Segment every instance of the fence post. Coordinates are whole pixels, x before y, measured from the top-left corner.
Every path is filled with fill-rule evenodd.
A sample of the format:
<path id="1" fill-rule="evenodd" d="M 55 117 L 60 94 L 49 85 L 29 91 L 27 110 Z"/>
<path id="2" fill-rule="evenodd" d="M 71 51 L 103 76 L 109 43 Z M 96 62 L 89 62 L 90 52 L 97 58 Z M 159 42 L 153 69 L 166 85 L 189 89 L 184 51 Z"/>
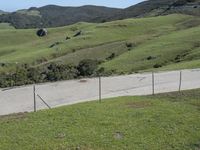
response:
<path id="1" fill-rule="evenodd" d="M 156 94 L 155 93 L 155 81 L 153 80 L 155 80 L 154 76 L 154 72 L 152 72 L 152 95 Z"/>
<path id="2" fill-rule="evenodd" d="M 102 91 L 101 87 L 102 89 L 101 84 L 101 76 L 99 74 L 99 102 L 101 103 L 102 98 L 101 95 L 101 89 Z"/>
<path id="3" fill-rule="evenodd" d="M 179 84 L 179 92 L 181 92 L 182 80 L 182 71 L 180 71 L 180 75 Z"/>
<path id="4" fill-rule="evenodd" d="M 34 112 L 38 111 L 36 109 L 36 98 L 35 85 L 33 87 L 33 93 L 34 105 Z"/>

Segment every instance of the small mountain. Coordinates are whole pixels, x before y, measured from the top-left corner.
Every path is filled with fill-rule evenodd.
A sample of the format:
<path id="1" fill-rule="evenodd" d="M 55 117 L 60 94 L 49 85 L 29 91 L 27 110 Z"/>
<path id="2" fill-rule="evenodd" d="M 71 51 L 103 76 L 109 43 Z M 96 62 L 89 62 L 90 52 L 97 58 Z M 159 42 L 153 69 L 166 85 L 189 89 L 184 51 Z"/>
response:
<path id="1" fill-rule="evenodd" d="M 0 15 L 2 14 L 6 14 L 8 13 L 2 10 L 0 10 Z"/>
<path id="2" fill-rule="evenodd" d="M 90 6 L 90 5 L 79 7 L 64 7 L 53 5 L 48 5 L 43 7 L 37 8 L 33 7 L 27 10 L 21 10 L 5 15 L 0 15 L 0 22 L 8 22 L 12 24 L 16 28 L 26 28 L 47 27 L 55 27 L 73 24 L 79 22 L 83 21 L 84 22 L 104 22 L 105 18 L 106 18 L 115 14 L 119 12 L 122 9 L 104 7 L 100 6 Z"/>
<path id="3" fill-rule="evenodd" d="M 48 5 L 40 8 L 32 7 L 30 9 L 20 10 L 12 13 L 6 14 L 0 14 L 0 23 L 5 22 L 9 23 L 16 28 L 29 28 L 52 27 L 56 27 L 68 25 L 73 24 L 79 22 L 92 22 L 96 23 L 115 20 L 124 19 L 128 18 L 141 17 L 158 16 L 172 14 L 177 13 L 200 16 L 200 0 L 148 0 L 124 9 L 111 8 L 107 7 L 97 6 L 93 6 L 89 5 L 80 7 L 65 7 L 53 5 Z"/>
<path id="4" fill-rule="evenodd" d="M 200 16 L 200 0 L 148 0 L 127 8 L 123 10 L 119 13 L 115 15 L 108 18 L 114 20 L 121 19 L 136 17 L 140 17 L 155 16 L 166 15 L 176 13 L 186 14 L 191 15 L 195 15 Z"/>
<path id="5" fill-rule="evenodd" d="M 38 9 L 35 9 L 39 11 L 42 17 L 43 22 L 45 26 L 62 26 L 84 21 L 85 22 L 103 22 L 106 17 L 117 13 L 120 9 L 112 8 L 97 6 L 90 6 L 90 5 L 79 7 L 63 7 L 52 5 L 47 5 L 49 6 L 42 7 Z"/>

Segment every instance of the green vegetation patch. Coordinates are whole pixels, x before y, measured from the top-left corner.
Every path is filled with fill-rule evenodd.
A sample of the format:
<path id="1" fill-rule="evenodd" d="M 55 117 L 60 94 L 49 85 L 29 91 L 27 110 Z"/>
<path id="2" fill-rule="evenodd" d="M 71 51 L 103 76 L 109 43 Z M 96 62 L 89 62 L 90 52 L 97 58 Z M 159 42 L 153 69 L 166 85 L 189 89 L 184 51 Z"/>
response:
<path id="1" fill-rule="evenodd" d="M 199 52 L 200 44 L 199 46 L 200 41 L 198 37 L 200 37 L 200 27 L 198 26 L 199 27 L 195 27 L 179 31 L 176 31 L 169 34 L 158 37 L 142 44 L 135 48 L 133 48 L 128 52 L 121 55 L 110 61 L 103 64 L 102 67 L 103 67 L 107 70 L 114 70 L 117 72 L 132 72 L 148 70 L 152 69 L 153 70 L 157 69 L 162 70 L 166 70 L 161 67 L 168 68 L 169 70 L 174 68 L 173 66 L 178 66 L 176 67 L 177 69 L 186 68 L 194 68 L 183 64 L 187 63 L 191 63 L 199 60 L 200 57 Z M 194 67 L 199 67 L 199 64 L 197 65 L 194 64 Z M 168 67 L 168 65 L 170 66 L 172 67 Z"/>
<path id="2" fill-rule="evenodd" d="M 42 17 L 41 16 L 40 11 L 36 10 L 20 10 L 15 13 L 17 13 L 25 15 L 36 16 Z"/>
<path id="3" fill-rule="evenodd" d="M 121 74 L 127 73 L 142 72 L 152 70 L 164 70 L 183 69 L 196 68 L 200 67 L 200 61 L 199 63 L 200 53 L 199 54 L 200 43 L 199 36 L 200 38 L 200 18 L 193 16 L 176 14 L 170 15 L 146 18 L 128 19 L 102 23 L 89 23 L 81 22 L 68 26 L 56 28 L 47 28 L 48 34 L 43 37 L 39 37 L 36 35 L 37 29 L 14 29 L 0 30 L 0 74 L 4 80 L 0 79 L 0 87 L 38 82 L 55 81 L 76 78 L 80 78 L 80 75 L 84 75 L 84 77 L 95 76 L 100 72 L 104 75 Z M 96 66 L 88 65 L 88 68 L 94 72 L 86 73 L 80 73 L 80 66 L 78 70 L 77 69 L 80 63 L 89 59 L 90 62 L 98 62 Z M 33 67 L 37 71 L 37 80 L 32 81 L 31 76 L 27 75 Z M 53 75 L 51 72 L 51 79 L 47 77 L 49 73 L 48 68 L 51 64 L 56 65 Z M 65 76 L 66 72 L 70 72 L 73 70 L 72 74 Z M 19 75 L 15 75 L 20 73 L 15 70 L 22 70 Z M 58 77 L 60 73 L 62 76 Z M 16 78 L 21 77 L 22 79 Z"/>
<path id="4" fill-rule="evenodd" d="M 152 149 L 156 150 L 163 149 L 173 150 L 175 149 L 179 150 L 198 149 L 200 148 L 200 89 L 197 90 L 185 91 L 181 93 L 173 93 L 161 94 L 153 96 L 127 97 L 122 97 L 103 100 L 103 103 L 94 102 L 90 102 L 67 106 L 49 110 L 40 111 L 36 113 L 26 113 L 0 117 L 0 122 L 1 126 L 0 131 L 0 149 L 8 150 L 11 149 L 19 150 L 36 149 L 46 150 L 53 149 L 53 150 L 68 149 L 77 150 L 75 149 L 92 150 L 119 150 L 123 149 L 130 150 Z"/>
<path id="5" fill-rule="evenodd" d="M 0 23 L 0 30 L 3 29 L 16 29 L 8 23 Z"/>

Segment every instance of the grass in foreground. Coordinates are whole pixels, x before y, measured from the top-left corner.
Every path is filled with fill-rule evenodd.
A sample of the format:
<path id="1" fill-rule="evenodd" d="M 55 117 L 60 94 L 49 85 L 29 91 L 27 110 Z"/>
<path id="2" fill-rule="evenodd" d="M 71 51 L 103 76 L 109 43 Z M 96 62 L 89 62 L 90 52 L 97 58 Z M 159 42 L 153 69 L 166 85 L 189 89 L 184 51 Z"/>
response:
<path id="1" fill-rule="evenodd" d="M 73 105 L 50 110 L 41 111 L 36 113 L 22 114 L 0 117 L 0 149 L 5 150 L 15 149 L 16 150 L 27 150 L 31 149 L 44 150 L 66 150 L 70 149 L 97 150 L 120 150 L 124 149 L 128 150 L 159 149 L 177 149 L 184 150 L 189 149 L 193 150 L 200 149 L 200 89 L 197 90 L 185 91 L 181 93 L 174 93 L 162 94 L 154 96 L 130 97 L 122 97 L 105 100 L 100 104 L 97 102 L 91 102 Z"/>

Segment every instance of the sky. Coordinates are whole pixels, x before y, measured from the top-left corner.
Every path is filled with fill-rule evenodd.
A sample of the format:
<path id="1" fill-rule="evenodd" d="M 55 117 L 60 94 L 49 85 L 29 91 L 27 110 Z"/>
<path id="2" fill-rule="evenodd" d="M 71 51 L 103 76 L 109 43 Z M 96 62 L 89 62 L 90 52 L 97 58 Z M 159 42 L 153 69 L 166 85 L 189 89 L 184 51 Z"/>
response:
<path id="1" fill-rule="evenodd" d="M 15 11 L 21 9 L 26 9 L 32 7 L 39 7 L 47 5 L 52 4 L 63 6 L 74 6 L 91 5 L 105 6 L 112 7 L 121 8 L 125 8 L 138 3 L 145 0 L 0 0 L 0 10 L 8 11 L 10 12 Z"/>

